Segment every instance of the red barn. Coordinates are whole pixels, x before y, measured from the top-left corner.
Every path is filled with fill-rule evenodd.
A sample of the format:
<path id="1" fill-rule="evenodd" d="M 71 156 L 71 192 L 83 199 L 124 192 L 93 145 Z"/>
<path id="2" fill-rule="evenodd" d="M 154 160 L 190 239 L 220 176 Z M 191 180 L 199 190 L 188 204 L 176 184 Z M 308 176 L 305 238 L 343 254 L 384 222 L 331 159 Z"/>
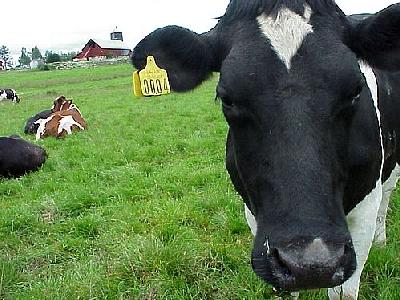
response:
<path id="1" fill-rule="evenodd" d="M 129 56 L 131 51 L 129 47 L 124 44 L 122 40 L 106 40 L 102 41 L 100 40 L 90 39 L 86 44 L 79 54 L 74 57 L 74 60 L 89 60 L 96 57 L 98 58 L 113 57 L 125 56 Z"/>

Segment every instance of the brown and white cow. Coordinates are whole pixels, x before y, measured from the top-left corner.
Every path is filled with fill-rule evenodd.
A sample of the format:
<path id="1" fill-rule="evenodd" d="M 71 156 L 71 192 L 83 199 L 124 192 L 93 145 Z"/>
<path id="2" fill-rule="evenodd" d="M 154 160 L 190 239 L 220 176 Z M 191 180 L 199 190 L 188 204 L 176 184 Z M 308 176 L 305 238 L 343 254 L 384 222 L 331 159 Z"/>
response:
<path id="1" fill-rule="evenodd" d="M 79 130 L 83 130 L 87 129 L 87 124 L 82 115 L 79 109 L 76 105 L 72 103 L 72 100 L 68 100 L 63 96 L 61 96 L 55 100 L 50 114 L 49 114 L 44 118 L 39 118 L 33 122 L 31 122 L 32 126 L 35 130 L 36 140 L 49 136 L 53 136 L 58 138 L 70 134 L 74 131 Z"/>

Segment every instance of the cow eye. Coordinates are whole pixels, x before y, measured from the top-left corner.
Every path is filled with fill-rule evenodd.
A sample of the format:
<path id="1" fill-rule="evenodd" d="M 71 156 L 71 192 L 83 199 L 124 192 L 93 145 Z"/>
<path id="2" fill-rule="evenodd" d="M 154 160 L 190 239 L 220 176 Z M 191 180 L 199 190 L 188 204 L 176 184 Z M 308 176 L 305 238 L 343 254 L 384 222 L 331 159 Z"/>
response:
<path id="1" fill-rule="evenodd" d="M 356 105 L 359 101 L 361 97 L 362 87 L 363 86 L 359 86 L 353 93 L 351 98 L 352 100 L 351 99 L 351 104 L 352 106 Z"/>
<path id="2" fill-rule="evenodd" d="M 234 105 L 232 101 L 231 101 L 229 97 L 219 97 L 221 100 L 223 107 L 228 108 L 232 108 Z"/>
<path id="3" fill-rule="evenodd" d="M 352 97 L 351 105 L 353 106 L 357 104 L 359 101 L 361 97 L 361 93 L 360 93 L 357 95 Z"/>
<path id="4" fill-rule="evenodd" d="M 351 119 L 351 118 L 354 114 L 357 108 L 357 104 L 358 104 L 361 98 L 362 88 L 361 84 L 360 86 L 353 90 L 353 92 L 348 94 L 345 101 L 340 104 L 336 109 L 336 111 L 335 115 L 338 116 L 344 117 L 346 119 Z"/>

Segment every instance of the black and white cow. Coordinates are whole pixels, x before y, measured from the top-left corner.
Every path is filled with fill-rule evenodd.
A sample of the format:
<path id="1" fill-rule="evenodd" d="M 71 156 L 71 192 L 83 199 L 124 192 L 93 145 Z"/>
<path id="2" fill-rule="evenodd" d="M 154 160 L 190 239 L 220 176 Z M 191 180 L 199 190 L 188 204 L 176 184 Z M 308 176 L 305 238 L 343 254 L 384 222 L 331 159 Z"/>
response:
<path id="1" fill-rule="evenodd" d="M 252 265 L 256 274 L 279 290 L 292 291 L 327 287 L 330 299 L 354 299 L 358 297 L 360 276 L 374 238 L 380 243 L 385 243 L 385 218 L 389 196 L 399 176 L 400 150 L 400 74 L 390 72 L 400 70 L 400 4 L 393 5 L 371 16 L 347 17 L 332 0 L 231 0 L 226 12 L 209 32 L 200 35 L 175 25 L 161 28 L 148 35 L 133 49 L 132 62 L 137 68 L 143 69 L 148 55 L 153 55 L 160 67 L 167 70 L 172 88 L 176 91 L 186 91 L 195 88 L 213 72 L 221 72 L 216 95 L 221 99 L 223 112 L 229 125 L 226 153 L 226 165 L 235 187 L 244 200 L 246 217 L 255 237 L 252 254 Z"/>
<path id="2" fill-rule="evenodd" d="M 45 150 L 42 148 L 26 141 L 15 135 L 8 137 L 0 137 L 0 177 L 8 178 L 19 177 L 31 171 L 35 171 L 41 167 L 45 161 L 47 156 Z"/>
<path id="3" fill-rule="evenodd" d="M 15 90 L 13 89 L 0 89 L 0 102 L 6 100 L 11 100 L 12 102 L 19 103 L 20 101 L 20 99 L 17 94 Z"/>
<path id="4" fill-rule="evenodd" d="M 27 134 L 36 134 L 37 131 L 39 127 L 39 124 L 36 122 L 39 120 L 46 119 L 51 116 L 51 115 L 53 112 L 50 108 L 49 110 L 45 110 L 40 112 L 33 116 L 28 119 L 24 128 L 24 133 Z"/>

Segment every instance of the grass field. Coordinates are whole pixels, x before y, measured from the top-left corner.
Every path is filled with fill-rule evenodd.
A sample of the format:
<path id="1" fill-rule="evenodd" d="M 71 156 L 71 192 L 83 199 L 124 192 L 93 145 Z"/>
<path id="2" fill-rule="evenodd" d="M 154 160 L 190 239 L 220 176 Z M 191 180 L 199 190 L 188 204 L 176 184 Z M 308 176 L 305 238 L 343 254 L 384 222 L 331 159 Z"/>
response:
<path id="1" fill-rule="evenodd" d="M 0 136 L 19 134 L 32 142 L 34 137 L 23 135 L 23 129 L 27 118 L 42 110 L 50 108 L 54 99 L 61 94 L 74 99 L 88 123 L 90 129 L 59 140 L 51 138 L 36 142 L 47 150 L 49 157 L 43 168 L 20 179 L 0 181 L 0 299 L 7 299 L 231 299 L 272 299 L 272 290 L 253 274 L 250 264 L 252 238 L 244 219 L 242 202 L 233 189 L 225 169 L 224 160 L 225 137 L 227 128 L 218 103 L 214 103 L 216 76 L 193 92 L 153 98 L 136 98 L 132 96 L 131 78 L 132 68 L 128 64 L 66 71 L 0 73 L 0 86 L 14 88 L 23 94 L 21 104 L 0 103 Z M 391 203 L 388 233 L 388 246 L 382 249 L 373 248 L 363 275 L 360 299 L 400 300 L 400 190 Z M 326 291 L 302 293 L 299 299 L 326 299 Z"/>

